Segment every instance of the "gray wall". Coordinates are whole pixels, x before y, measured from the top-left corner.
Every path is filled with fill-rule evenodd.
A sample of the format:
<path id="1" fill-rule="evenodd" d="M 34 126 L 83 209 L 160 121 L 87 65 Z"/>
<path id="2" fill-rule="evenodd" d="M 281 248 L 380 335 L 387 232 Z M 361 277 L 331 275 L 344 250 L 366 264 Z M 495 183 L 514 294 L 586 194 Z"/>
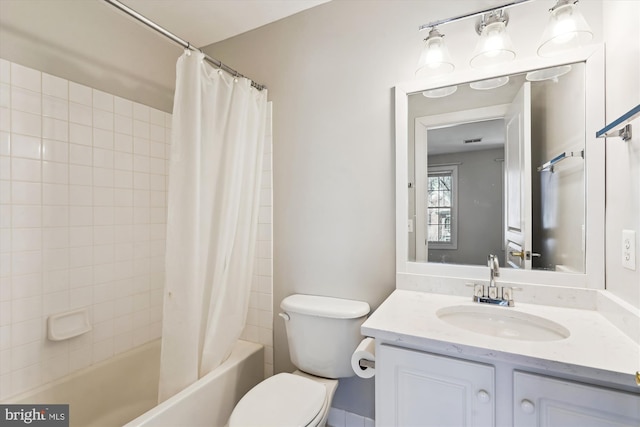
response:
<path id="1" fill-rule="evenodd" d="M 500 257 L 500 265 L 504 265 L 502 238 L 503 196 L 502 174 L 503 174 L 502 162 L 495 159 L 504 159 L 504 149 L 493 149 L 469 152 L 445 154 L 428 157 L 429 165 L 447 163 L 460 162 L 458 169 L 458 234 L 456 250 L 441 250 L 429 249 L 428 262 L 442 262 L 458 264 L 485 265 L 488 254 L 494 254 Z"/>

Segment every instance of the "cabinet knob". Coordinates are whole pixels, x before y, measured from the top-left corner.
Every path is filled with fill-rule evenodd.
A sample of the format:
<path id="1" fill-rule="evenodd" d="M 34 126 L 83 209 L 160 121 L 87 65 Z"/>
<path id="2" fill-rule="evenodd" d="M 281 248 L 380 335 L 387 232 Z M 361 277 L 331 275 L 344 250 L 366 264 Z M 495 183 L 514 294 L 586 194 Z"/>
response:
<path id="1" fill-rule="evenodd" d="M 535 407 L 534 403 L 527 399 L 523 399 L 521 402 L 521 408 L 523 412 L 527 414 L 531 414 L 535 411 Z"/>
<path id="2" fill-rule="evenodd" d="M 478 400 L 482 403 L 486 403 L 490 401 L 491 398 L 489 393 L 485 390 L 481 390 L 477 392 L 477 396 Z"/>

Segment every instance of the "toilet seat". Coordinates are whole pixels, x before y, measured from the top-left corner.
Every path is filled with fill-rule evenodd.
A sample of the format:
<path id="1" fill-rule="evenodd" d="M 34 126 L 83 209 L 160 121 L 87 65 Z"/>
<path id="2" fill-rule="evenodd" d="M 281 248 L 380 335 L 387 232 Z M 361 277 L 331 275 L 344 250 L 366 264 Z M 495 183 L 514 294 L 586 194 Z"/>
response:
<path id="1" fill-rule="evenodd" d="M 301 376 L 287 373 L 282 373 L 271 377 L 260 383 L 252 389 L 242 398 L 233 411 L 229 420 L 229 427 L 272 426 L 281 427 L 290 426 L 302 427 L 316 424 L 323 417 L 322 413 L 326 406 L 327 396 L 327 389 L 323 384 Z"/>

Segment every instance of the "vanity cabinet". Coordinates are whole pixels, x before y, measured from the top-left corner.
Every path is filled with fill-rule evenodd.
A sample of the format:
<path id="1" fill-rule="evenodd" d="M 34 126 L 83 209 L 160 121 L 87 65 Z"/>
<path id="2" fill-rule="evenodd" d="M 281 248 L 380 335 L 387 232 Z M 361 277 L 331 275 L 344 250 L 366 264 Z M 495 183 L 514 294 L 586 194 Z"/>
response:
<path id="1" fill-rule="evenodd" d="M 494 426 L 495 410 L 495 379 L 494 366 L 385 345 L 381 345 L 375 358 L 383 363 L 377 363 L 376 380 L 377 398 L 376 411 L 376 425 L 412 427 L 427 426 L 451 427 L 468 426 Z"/>
<path id="2" fill-rule="evenodd" d="M 480 427 L 502 426 L 533 427 L 640 427 L 640 395 L 558 378 L 554 378 L 524 371 L 520 367 L 498 361 L 490 364 L 475 360 L 468 360 L 381 343 L 376 350 L 376 427 L 419 427 L 423 426 Z"/>
<path id="3" fill-rule="evenodd" d="M 640 397 L 632 394 L 590 385 L 578 383 L 516 371 L 513 376 L 514 380 L 514 411 L 514 425 L 520 427 L 591 427 L 636 426 L 640 425 Z"/>

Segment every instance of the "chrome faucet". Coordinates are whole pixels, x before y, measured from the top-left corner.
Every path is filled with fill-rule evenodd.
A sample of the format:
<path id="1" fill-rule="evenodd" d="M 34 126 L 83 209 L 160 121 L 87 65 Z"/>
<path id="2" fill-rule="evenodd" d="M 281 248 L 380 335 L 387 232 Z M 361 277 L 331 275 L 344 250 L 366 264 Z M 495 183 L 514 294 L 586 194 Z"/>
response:
<path id="1" fill-rule="evenodd" d="M 513 290 L 516 288 L 497 286 L 495 278 L 500 276 L 498 256 L 491 254 L 488 257 L 488 265 L 490 269 L 490 278 L 488 286 L 480 284 L 469 284 L 474 287 L 473 301 L 478 302 L 510 307 L 514 306 L 513 295 Z"/>
<path id="2" fill-rule="evenodd" d="M 499 262 L 497 256 L 490 254 L 488 257 L 488 265 L 490 269 L 490 276 L 489 287 L 496 287 L 496 283 L 495 278 L 500 276 L 499 267 Z"/>

